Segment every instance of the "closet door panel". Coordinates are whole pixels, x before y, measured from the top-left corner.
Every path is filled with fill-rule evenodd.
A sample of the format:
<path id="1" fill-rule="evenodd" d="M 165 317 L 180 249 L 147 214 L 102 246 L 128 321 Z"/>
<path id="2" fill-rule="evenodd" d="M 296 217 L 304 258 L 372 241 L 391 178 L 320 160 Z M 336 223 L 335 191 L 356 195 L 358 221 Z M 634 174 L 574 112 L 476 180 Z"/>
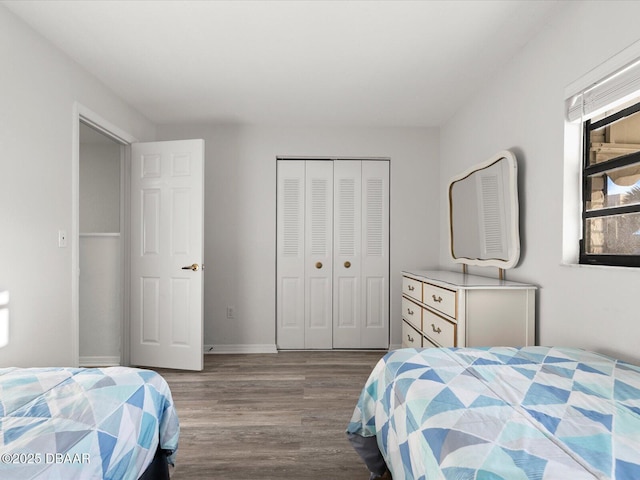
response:
<path id="1" fill-rule="evenodd" d="M 332 261 L 333 253 L 333 161 L 313 161 L 307 160 L 306 166 L 305 219 L 305 313 L 306 323 L 304 348 L 330 349 L 332 345 L 332 291 L 333 269 Z"/>
<path id="2" fill-rule="evenodd" d="M 362 168 L 362 281 L 365 286 L 361 297 L 362 309 L 364 317 L 361 330 L 361 346 L 369 348 L 388 348 L 389 334 L 389 161 L 362 161 Z"/>
<path id="3" fill-rule="evenodd" d="M 304 348 L 305 336 L 305 259 L 304 250 L 305 210 L 304 206 L 305 198 L 305 161 L 277 161 L 277 168 L 277 279 L 277 296 L 276 301 L 277 307 L 277 344 L 279 348 Z"/>
<path id="4" fill-rule="evenodd" d="M 361 220 L 362 202 L 362 161 L 357 160 L 334 161 L 334 247 L 333 348 L 359 348 L 362 311 L 362 303 L 360 299 L 362 292 L 361 272 L 362 236 Z"/>

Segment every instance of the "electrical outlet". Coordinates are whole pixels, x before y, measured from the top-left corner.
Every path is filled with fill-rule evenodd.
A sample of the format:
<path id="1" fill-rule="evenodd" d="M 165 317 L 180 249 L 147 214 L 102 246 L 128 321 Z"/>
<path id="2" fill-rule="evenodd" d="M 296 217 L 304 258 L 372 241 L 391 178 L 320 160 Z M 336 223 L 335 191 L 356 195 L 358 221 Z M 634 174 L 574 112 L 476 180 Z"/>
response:
<path id="1" fill-rule="evenodd" d="M 66 248 L 67 246 L 67 234 L 65 230 L 59 230 L 58 233 L 58 246 L 61 248 Z"/>
<path id="2" fill-rule="evenodd" d="M 231 306 L 227 306 L 227 318 L 230 319 L 234 319 L 235 317 L 235 307 Z"/>

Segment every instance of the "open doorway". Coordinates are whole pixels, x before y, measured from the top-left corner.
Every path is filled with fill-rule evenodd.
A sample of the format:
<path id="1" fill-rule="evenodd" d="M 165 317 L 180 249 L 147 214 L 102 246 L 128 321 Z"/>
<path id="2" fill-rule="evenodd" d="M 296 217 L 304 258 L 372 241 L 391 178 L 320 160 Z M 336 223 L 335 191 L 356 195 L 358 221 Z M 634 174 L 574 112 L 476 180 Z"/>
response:
<path id="1" fill-rule="evenodd" d="M 72 160 L 72 230 L 71 234 L 72 260 L 71 299 L 74 336 L 76 340 L 73 353 L 74 365 L 94 366 L 119 365 L 129 365 L 129 321 L 128 230 L 126 226 L 129 220 L 128 209 L 129 200 L 128 189 L 131 144 L 137 141 L 135 137 L 79 103 L 75 103 L 73 111 L 74 126 L 72 140 L 74 146 Z M 95 154 L 97 166 L 86 169 L 87 152 L 100 149 L 111 150 L 107 161 L 99 154 Z M 96 257 L 102 256 L 99 244 L 110 244 L 105 250 L 110 261 L 96 262 Z M 110 278 L 107 292 L 100 289 L 99 277 L 108 274 Z M 100 338 L 100 347 L 96 347 L 98 332 L 109 331 L 109 339 L 104 341 Z M 93 318 L 94 310 L 101 310 L 101 321 Z M 84 153 L 82 183 L 80 173 L 81 153 Z M 99 177 L 104 174 L 109 176 L 109 181 L 104 181 Z M 90 330 L 94 324 L 100 324 L 94 332 Z M 103 215 L 109 215 L 109 220 L 99 219 Z M 93 188 L 103 191 L 94 195 Z M 91 276 L 95 276 L 93 285 L 89 280 Z M 83 262 L 79 261 L 82 248 Z M 83 295 L 81 316 L 81 290 Z M 100 263 L 104 268 L 103 272 L 99 269 Z M 115 318 L 120 322 L 114 326 Z M 109 347 L 103 349 L 102 343 Z"/>
<path id="2" fill-rule="evenodd" d="M 79 320 L 79 366 L 109 366 L 122 364 L 123 340 L 124 291 L 123 284 L 124 253 L 122 212 L 123 196 L 123 144 L 81 121 L 79 125 Z"/>
<path id="3" fill-rule="evenodd" d="M 74 107 L 72 174 L 72 306 L 74 335 L 77 339 L 73 356 L 75 365 L 102 366 L 116 364 L 198 370 L 203 369 L 203 247 L 204 141 L 200 139 L 153 142 L 141 142 L 77 102 Z M 99 185 L 83 183 L 89 178 L 84 164 L 81 176 L 81 153 L 88 149 L 82 136 L 104 135 L 119 149 L 119 185 L 114 165 L 98 165 L 93 174 Z M 160 274 L 139 272 L 136 268 L 143 264 L 148 268 L 157 269 Z M 98 297 L 104 304 L 99 316 L 91 309 L 100 309 L 94 303 Z M 98 328 L 94 324 L 97 317 L 108 318 Z M 104 192 L 95 199 L 86 200 L 98 190 Z M 137 180 L 154 182 L 148 189 Z M 119 220 L 115 222 L 115 211 L 119 211 Z"/>

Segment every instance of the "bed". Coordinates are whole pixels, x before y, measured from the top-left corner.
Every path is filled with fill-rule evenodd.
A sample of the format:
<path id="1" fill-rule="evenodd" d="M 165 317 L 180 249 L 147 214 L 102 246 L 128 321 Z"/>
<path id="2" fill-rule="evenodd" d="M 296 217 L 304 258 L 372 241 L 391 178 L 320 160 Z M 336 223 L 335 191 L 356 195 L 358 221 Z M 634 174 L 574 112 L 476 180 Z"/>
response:
<path id="1" fill-rule="evenodd" d="M 640 480 L 640 367 L 588 351 L 566 348 L 529 347 L 519 348 L 497 348 L 403 349 L 388 353 L 375 367 L 362 391 L 347 431 L 353 444 L 375 477 L 387 466 L 393 479 L 560 480 L 601 479 Z"/>
<path id="2" fill-rule="evenodd" d="M 0 478 L 25 480 L 36 478 L 59 479 L 131 479 L 168 477 L 168 465 L 173 465 L 178 444 L 179 424 L 168 385 L 160 375 L 152 371 L 123 367 L 103 368 L 4 368 L 0 369 Z"/>

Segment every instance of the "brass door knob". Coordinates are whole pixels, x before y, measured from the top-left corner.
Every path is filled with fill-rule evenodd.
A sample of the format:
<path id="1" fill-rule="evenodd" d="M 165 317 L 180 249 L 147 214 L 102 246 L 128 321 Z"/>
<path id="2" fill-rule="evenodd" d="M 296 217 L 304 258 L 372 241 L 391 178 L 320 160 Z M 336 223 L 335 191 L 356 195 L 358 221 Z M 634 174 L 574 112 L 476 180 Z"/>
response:
<path id="1" fill-rule="evenodd" d="M 323 265 L 321 262 L 317 262 L 315 265 L 315 266 L 317 269 L 321 269 Z"/>
<path id="2" fill-rule="evenodd" d="M 183 270 L 187 270 L 198 271 L 199 269 L 200 268 L 198 264 L 194 263 L 194 264 L 182 267 Z"/>
<path id="3" fill-rule="evenodd" d="M 351 264 L 349 261 L 345 261 L 344 263 L 344 267 L 346 268 L 350 268 Z"/>

